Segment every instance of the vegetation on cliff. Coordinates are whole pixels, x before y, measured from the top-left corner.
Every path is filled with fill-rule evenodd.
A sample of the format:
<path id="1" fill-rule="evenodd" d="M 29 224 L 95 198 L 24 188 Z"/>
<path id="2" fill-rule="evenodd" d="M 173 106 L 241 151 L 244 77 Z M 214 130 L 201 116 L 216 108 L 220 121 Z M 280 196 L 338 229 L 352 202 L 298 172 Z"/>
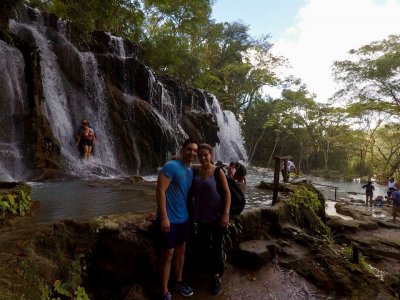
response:
<path id="1" fill-rule="evenodd" d="M 89 41 L 91 32 L 95 30 L 102 30 L 140 43 L 145 49 L 144 53 L 147 63 L 160 74 L 167 74 L 177 76 L 190 85 L 203 89 L 215 94 L 225 109 L 229 109 L 238 114 L 250 103 L 255 99 L 261 97 L 262 89 L 266 84 L 273 85 L 277 83 L 278 79 L 274 72 L 274 67 L 282 62 L 281 58 L 272 56 L 269 52 L 271 45 L 268 40 L 268 35 L 256 39 L 250 35 L 248 26 L 240 22 L 226 23 L 217 23 L 211 17 L 213 0 L 201 0 L 193 1 L 187 0 L 171 1 L 149 0 L 135 1 L 119 0 L 111 1 L 91 0 L 87 1 L 35 0 L 26 0 L 27 4 L 55 14 L 67 21 L 71 36 L 76 43 L 83 46 Z"/>
<path id="2" fill-rule="evenodd" d="M 31 187 L 29 185 L 21 183 L 0 183 L 0 224 L 3 224 L 9 218 L 16 216 L 24 216 L 26 212 L 30 210 L 31 204 L 31 199 L 30 195 L 31 191 Z"/>

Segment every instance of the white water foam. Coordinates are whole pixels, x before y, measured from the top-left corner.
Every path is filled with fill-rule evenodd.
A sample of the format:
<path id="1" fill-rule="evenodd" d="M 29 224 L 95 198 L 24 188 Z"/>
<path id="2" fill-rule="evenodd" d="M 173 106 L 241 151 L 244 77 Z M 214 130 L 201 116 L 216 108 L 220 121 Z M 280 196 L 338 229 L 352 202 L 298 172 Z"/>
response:
<path id="1" fill-rule="evenodd" d="M 211 113 L 216 116 L 217 122 L 219 127 L 218 136 L 220 142 L 215 148 L 215 160 L 219 160 L 224 162 L 239 161 L 245 162 L 248 158 L 246 151 L 244 147 L 244 143 L 243 138 L 241 134 L 240 126 L 234 115 L 231 111 L 222 111 L 218 101 L 214 95 L 211 95 L 212 99 L 212 103 L 210 106 L 206 100 L 206 109 Z"/>
<path id="2" fill-rule="evenodd" d="M 27 168 L 23 162 L 23 149 L 27 149 L 23 142 L 25 138 L 23 117 L 28 114 L 28 109 L 27 88 L 25 80 L 24 64 L 24 60 L 21 53 L 15 48 L 8 45 L 4 42 L 0 40 L 0 68 L 2 72 L 0 75 L 0 88 L 1 92 L 0 99 L 0 180 L 9 181 L 16 181 L 23 180 Z"/>

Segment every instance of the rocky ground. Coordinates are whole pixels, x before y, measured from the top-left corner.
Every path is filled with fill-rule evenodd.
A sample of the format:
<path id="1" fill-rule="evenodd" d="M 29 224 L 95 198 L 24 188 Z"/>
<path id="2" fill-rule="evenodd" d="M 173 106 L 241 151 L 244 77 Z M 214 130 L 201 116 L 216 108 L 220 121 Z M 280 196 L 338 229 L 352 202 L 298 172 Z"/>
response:
<path id="1" fill-rule="evenodd" d="M 231 243 L 227 244 L 227 271 L 223 278 L 223 292 L 217 296 L 210 296 L 207 287 L 207 277 L 201 268 L 201 257 L 196 256 L 189 247 L 186 278 L 195 291 L 194 299 L 392 299 L 399 298 L 400 250 L 400 226 L 391 222 L 390 207 L 384 207 L 380 214 L 361 205 L 346 200 L 336 203 L 336 209 L 340 214 L 351 216 L 353 220 L 345 220 L 338 217 L 326 217 L 326 226 L 306 208 L 301 209 L 302 218 L 295 217 L 288 208 L 291 186 L 282 192 L 280 203 L 270 208 L 247 211 L 231 224 Z M 78 286 L 84 286 L 91 299 L 155 299 L 156 292 L 157 256 L 153 241 L 154 228 L 151 214 L 126 214 L 98 218 L 85 222 L 64 221 L 53 225 L 43 224 L 32 226 L 29 222 L 29 216 L 12 220 L 0 230 L 0 299 L 40 299 L 46 293 L 51 297 L 60 296 L 52 284 L 58 279 L 66 289 L 76 293 Z M 358 263 L 353 262 L 355 249 L 358 249 Z M 174 292 L 173 299 L 184 299 Z M 61 299 L 72 298 L 62 295 Z"/>

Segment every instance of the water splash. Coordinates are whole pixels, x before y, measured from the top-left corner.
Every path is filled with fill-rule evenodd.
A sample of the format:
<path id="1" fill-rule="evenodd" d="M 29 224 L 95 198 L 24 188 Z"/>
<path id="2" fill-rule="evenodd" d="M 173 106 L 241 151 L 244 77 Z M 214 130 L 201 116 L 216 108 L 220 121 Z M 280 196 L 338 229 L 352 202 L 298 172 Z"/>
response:
<path id="1" fill-rule="evenodd" d="M 44 99 L 41 105 L 41 112 L 49 121 L 53 134 L 59 142 L 60 140 L 62 161 L 66 169 L 71 173 L 76 175 L 85 176 L 89 173 L 114 175 L 123 173 L 124 170 L 116 171 L 119 167 L 115 156 L 116 151 L 111 136 L 111 123 L 108 116 L 108 110 L 104 94 L 104 82 L 99 73 L 98 65 L 93 53 L 80 53 L 62 34 L 58 34 L 58 38 L 63 44 L 69 56 L 78 55 L 83 69 L 85 95 L 80 92 L 72 93 L 70 89 L 68 96 L 65 87 L 65 82 L 62 77 L 62 73 L 55 54 L 47 38 L 40 30 L 41 23 L 31 25 L 18 23 L 12 21 L 9 26 L 15 34 L 25 37 L 29 35 L 39 50 Z M 77 124 L 84 118 L 88 118 L 95 129 L 99 142 L 96 146 L 96 153 L 88 164 L 82 166 L 74 139 Z M 69 101 L 77 101 L 73 97 L 78 97 L 79 106 Z"/>
<path id="2" fill-rule="evenodd" d="M 0 40 L 0 69 L 4 72 L 0 78 L 0 153 L 0 180 L 13 181 L 22 180 L 27 168 L 23 162 L 23 149 L 27 149 L 24 143 L 25 136 L 23 117 L 29 113 L 27 99 L 27 87 L 25 82 L 24 61 L 21 53 L 15 48 L 9 46 L 4 42 Z"/>
<path id="3" fill-rule="evenodd" d="M 218 137 L 220 139 L 220 143 L 215 147 L 215 160 L 219 160 L 224 162 L 239 161 L 247 161 L 248 157 L 246 151 L 244 147 L 244 143 L 243 138 L 241 134 L 240 126 L 236 118 L 232 112 L 227 110 L 223 111 L 222 110 L 218 101 L 214 95 L 210 95 L 211 99 L 211 105 L 206 101 L 205 105 L 207 110 L 214 115 L 219 126 Z"/>
<path id="4" fill-rule="evenodd" d="M 126 53 L 124 45 L 124 41 L 123 38 L 115 36 L 110 33 L 107 33 L 110 38 L 109 45 L 110 49 L 112 50 L 113 54 L 118 56 L 122 58 L 126 58 Z"/>

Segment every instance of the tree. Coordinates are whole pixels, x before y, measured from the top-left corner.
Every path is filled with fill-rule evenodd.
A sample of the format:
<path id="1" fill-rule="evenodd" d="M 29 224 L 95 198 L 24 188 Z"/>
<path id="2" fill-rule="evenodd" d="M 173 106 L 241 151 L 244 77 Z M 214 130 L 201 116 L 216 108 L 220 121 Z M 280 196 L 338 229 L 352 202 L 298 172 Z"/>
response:
<path id="1" fill-rule="evenodd" d="M 71 36 L 76 43 L 83 46 L 89 41 L 91 32 L 95 30 L 100 30 L 113 33 L 113 34 L 132 39 L 138 39 L 142 36 L 141 27 L 143 20 L 143 14 L 141 10 L 139 1 L 123 0 L 111 0 L 107 1 L 97 0 L 87 0 L 83 1 L 77 0 L 26 0 L 28 4 L 46 11 L 53 13 L 68 22 Z"/>
<path id="2" fill-rule="evenodd" d="M 333 68 L 335 79 L 339 82 L 344 84 L 344 87 L 335 95 L 334 99 L 345 99 L 349 102 L 356 102 L 374 104 L 379 109 L 398 114 L 400 111 L 400 78 L 398 75 L 400 68 L 400 36 L 396 35 L 392 35 L 385 39 L 380 41 L 376 41 L 355 50 L 350 50 L 351 59 L 342 61 L 335 62 Z"/>

